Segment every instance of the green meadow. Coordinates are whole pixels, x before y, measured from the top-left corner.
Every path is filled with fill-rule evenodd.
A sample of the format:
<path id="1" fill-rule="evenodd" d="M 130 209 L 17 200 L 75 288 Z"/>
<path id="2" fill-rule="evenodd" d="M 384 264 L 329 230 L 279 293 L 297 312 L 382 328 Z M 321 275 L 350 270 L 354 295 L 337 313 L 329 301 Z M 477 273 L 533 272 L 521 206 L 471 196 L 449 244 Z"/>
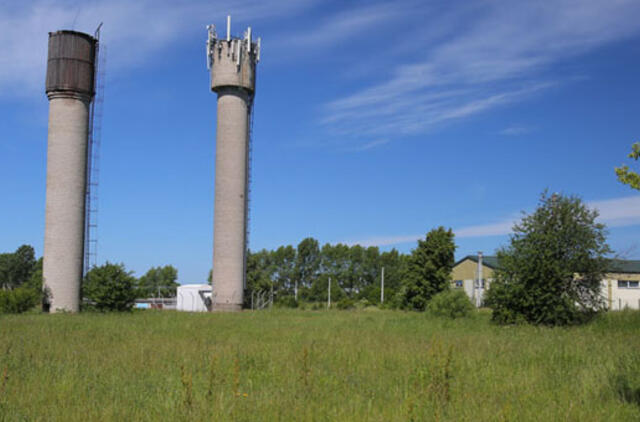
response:
<path id="1" fill-rule="evenodd" d="M 367 309 L 356 311 L 273 310 L 230 314 L 198 314 L 152 311 L 118 314 L 0 315 L 0 421 L 130 421 L 137 420 L 250 421 L 502 421 L 565 421 L 640 420 L 640 312 L 612 312 L 585 326 L 564 328 L 495 325 L 489 322 L 490 313 L 480 312 L 467 319 L 443 320 L 419 313 Z"/>

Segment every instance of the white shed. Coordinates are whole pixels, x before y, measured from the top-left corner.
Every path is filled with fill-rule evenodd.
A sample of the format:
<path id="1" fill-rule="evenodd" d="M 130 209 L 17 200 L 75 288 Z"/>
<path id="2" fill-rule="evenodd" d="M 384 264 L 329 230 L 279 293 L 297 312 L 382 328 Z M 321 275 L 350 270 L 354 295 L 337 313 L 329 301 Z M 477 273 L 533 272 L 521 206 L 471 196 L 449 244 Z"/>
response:
<path id="1" fill-rule="evenodd" d="M 211 305 L 212 288 L 211 285 L 205 284 L 185 284 L 187 285 L 182 285 L 177 288 L 177 299 L 176 308 L 178 311 L 197 312 L 205 312 L 209 310 Z"/>

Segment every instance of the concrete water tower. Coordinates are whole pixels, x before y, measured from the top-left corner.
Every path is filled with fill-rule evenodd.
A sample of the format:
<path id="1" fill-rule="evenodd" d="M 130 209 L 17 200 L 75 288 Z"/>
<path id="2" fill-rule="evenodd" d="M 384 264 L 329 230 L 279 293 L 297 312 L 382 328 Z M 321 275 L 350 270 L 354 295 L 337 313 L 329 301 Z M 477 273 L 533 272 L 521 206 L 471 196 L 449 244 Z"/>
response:
<path id="1" fill-rule="evenodd" d="M 227 20 L 226 38 L 218 39 L 214 25 L 208 26 L 207 61 L 210 72 L 210 89 L 217 93 L 217 120 L 216 143 L 214 221 L 213 271 L 212 278 L 213 291 L 212 311 L 238 311 L 242 309 L 246 272 L 247 230 L 248 222 L 248 186 L 249 164 L 250 120 L 255 90 L 255 79 L 256 65 L 260 57 L 260 39 L 253 43 L 250 27 L 241 38 L 231 36 L 230 16 Z"/>
<path id="2" fill-rule="evenodd" d="M 45 228 L 43 271 L 44 286 L 49 296 L 49 312 L 65 311 L 74 312 L 79 311 L 84 252 L 85 218 L 85 203 L 87 172 L 87 155 L 89 128 L 90 107 L 94 94 L 95 61 L 97 41 L 92 36 L 79 32 L 63 30 L 49 34 L 48 59 L 46 78 L 46 91 L 49 101 L 49 124 L 48 129 Z"/>

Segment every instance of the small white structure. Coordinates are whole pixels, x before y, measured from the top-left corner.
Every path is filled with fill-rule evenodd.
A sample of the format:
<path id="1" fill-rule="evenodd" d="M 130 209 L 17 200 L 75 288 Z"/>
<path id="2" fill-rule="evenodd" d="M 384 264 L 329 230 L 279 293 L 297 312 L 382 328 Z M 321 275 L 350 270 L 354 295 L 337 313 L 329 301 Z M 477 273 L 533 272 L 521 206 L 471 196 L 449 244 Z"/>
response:
<path id="1" fill-rule="evenodd" d="M 212 299 L 212 289 L 211 285 L 205 284 L 185 284 L 187 285 L 182 285 L 177 288 L 177 301 L 176 308 L 178 311 L 197 312 L 206 312 L 210 310 Z"/>

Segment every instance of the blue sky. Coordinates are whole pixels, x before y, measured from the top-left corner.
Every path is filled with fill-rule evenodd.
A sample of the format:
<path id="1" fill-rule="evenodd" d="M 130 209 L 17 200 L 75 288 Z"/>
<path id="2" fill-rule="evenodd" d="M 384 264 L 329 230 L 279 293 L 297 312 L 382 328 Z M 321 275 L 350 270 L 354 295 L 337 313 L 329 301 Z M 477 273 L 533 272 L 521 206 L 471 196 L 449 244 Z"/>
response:
<path id="1" fill-rule="evenodd" d="M 0 251 L 11 251 L 24 243 L 33 244 L 40 256 L 43 243 L 48 105 L 44 90 L 47 32 L 70 28 L 91 33 L 103 21 L 102 37 L 108 51 L 102 139 L 99 220 L 99 261 L 123 262 L 139 276 L 152 266 L 171 264 L 178 268 L 181 283 L 202 282 L 210 269 L 212 250 L 216 96 L 209 91 L 205 57 L 206 24 L 213 23 L 222 29 L 230 12 L 233 32 L 240 35 L 249 24 L 262 40 L 255 107 L 250 244 L 252 249 L 273 248 L 312 236 L 323 242 L 349 242 L 408 252 L 429 229 L 442 225 L 455 229 L 459 257 L 482 249 L 487 255 L 507 242 L 510 227 L 521 211 L 533 211 L 542 190 L 575 194 L 600 210 L 601 220 L 610 226 L 610 243 L 623 258 L 640 258 L 640 194 L 618 183 L 612 168 L 626 162 L 631 143 L 640 140 L 640 83 L 640 4 L 636 1 L 563 0 L 546 2 L 480 1 L 449 2 L 403 1 L 388 2 L 274 1 L 50 1 L 0 2 L 0 134 Z"/>

